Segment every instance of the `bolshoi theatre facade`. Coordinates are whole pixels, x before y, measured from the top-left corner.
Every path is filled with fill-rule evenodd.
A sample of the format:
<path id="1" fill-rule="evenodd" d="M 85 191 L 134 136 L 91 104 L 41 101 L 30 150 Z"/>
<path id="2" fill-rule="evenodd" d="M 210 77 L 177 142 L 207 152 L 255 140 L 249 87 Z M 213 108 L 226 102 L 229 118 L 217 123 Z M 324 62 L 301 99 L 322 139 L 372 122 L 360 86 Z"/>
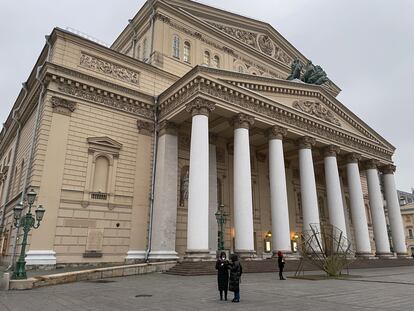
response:
<path id="1" fill-rule="evenodd" d="M 349 240 L 357 256 L 368 257 L 404 256 L 407 252 L 403 227 L 394 179 L 393 146 L 336 99 L 341 89 L 274 29 L 269 24 L 187 0 L 148 0 L 109 48 L 66 30 L 55 28 L 49 36 L 3 127 L 0 138 L 0 193 L 1 261 L 8 264 L 19 247 L 16 230 L 13 226 L 13 209 L 32 187 L 38 194 L 37 203 L 45 206 L 46 212 L 40 227 L 31 231 L 26 260 L 28 265 L 42 265 L 122 262 L 127 261 L 180 259 L 197 260 L 209 259 L 216 253 L 219 228 L 215 215 L 220 205 L 227 218 L 224 227 L 224 248 L 247 258 L 267 258 L 279 250 L 295 256 L 297 236 L 312 225 L 330 224 L 338 228 Z M 389 213 L 386 219 L 384 205 Z"/>

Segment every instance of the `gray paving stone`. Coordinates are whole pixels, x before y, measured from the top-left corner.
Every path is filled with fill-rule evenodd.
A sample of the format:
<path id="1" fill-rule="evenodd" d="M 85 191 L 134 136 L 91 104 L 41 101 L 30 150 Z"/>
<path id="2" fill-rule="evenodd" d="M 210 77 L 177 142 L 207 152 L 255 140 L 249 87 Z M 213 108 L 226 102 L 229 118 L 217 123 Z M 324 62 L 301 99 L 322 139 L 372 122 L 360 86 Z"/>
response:
<path id="1" fill-rule="evenodd" d="M 316 310 L 320 311 L 365 310 L 398 310 L 412 307 L 412 292 L 414 288 L 414 267 L 400 267 L 394 268 L 355 270 L 350 273 L 361 277 L 344 280 L 319 280 L 315 281 L 289 278 L 285 281 L 279 281 L 276 274 L 243 274 L 241 289 L 241 301 L 237 306 L 233 303 L 218 300 L 215 276 L 185 277 L 161 274 L 157 273 L 153 274 L 110 279 L 116 282 L 102 283 L 82 282 L 42 288 L 29 291 L 18 291 L 0 292 L 0 311 L 28 311 L 58 311 L 63 310 L 73 311 L 88 310 L 92 311 L 137 310 L 235 310 Z M 232 294 L 228 293 L 231 301 Z"/>

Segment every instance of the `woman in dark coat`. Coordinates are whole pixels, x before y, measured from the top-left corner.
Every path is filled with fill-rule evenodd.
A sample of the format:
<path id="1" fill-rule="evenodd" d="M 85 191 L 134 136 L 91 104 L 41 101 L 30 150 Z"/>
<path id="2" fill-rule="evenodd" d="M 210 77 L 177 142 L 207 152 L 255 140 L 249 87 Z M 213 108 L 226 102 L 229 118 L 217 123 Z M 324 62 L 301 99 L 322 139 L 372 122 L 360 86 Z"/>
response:
<path id="1" fill-rule="evenodd" d="M 230 269 L 230 273 L 229 290 L 233 292 L 234 292 L 234 298 L 231 302 L 239 302 L 240 300 L 240 286 L 239 286 L 242 273 L 242 267 L 239 260 L 238 261 L 238 256 L 232 253 L 231 258 Z"/>
<path id="2" fill-rule="evenodd" d="M 278 260 L 279 276 L 280 280 L 286 280 L 283 275 L 283 271 L 285 263 L 284 256 L 283 258 L 283 253 L 280 251 L 278 251 Z"/>
<path id="3" fill-rule="evenodd" d="M 217 277 L 218 285 L 218 289 L 220 293 L 220 300 L 223 300 L 223 291 L 224 293 L 224 297 L 227 302 L 228 283 L 229 281 L 229 263 L 227 259 L 226 258 L 226 253 L 221 251 L 220 256 L 216 262 Z"/>

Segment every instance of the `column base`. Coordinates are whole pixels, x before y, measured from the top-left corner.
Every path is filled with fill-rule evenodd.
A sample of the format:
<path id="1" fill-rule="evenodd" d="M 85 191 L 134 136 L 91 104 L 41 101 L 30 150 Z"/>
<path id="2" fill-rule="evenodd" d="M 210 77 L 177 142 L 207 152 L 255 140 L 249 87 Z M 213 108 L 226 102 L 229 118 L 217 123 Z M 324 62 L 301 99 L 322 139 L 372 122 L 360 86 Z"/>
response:
<path id="1" fill-rule="evenodd" d="M 405 253 L 396 253 L 398 259 L 399 258 L 403 259 L 407 258 L 407 259 L 412 257 L 408 255 L 408 252 L 403 252 Z"/>
<path id="2" fill-rule="evenodd" d="M 178 258 L 178 254 L 174 251 L 151 251 L 149 255 L 148 259 L 152 261 L 155 260 L 177 260 Z"/>
<path id="3" fill-rule="evenodd" d="M 235 250 L 235 254 L 237 254 L 238 255 L 240 259 L 247 260 L 252 260 L 257 259 L 256 251 L 254 250 Z"/>
<path id="4" fill-rule="evenodd" d="M 282 253 L 284 257 L 288 257 L 292 255 L 293 254 L 291 250 L 280 250 Z M 277 258 L 278 256 L 277 254 L 279 250 L 273 250 L 272 253 L 272 258 Z"/>
<path id="5" fill-rule="evenodd" d="M 214 254 L 210 254 L 210 251 L 208 250 L 187 250 L 183 260 L 188 262 L 207 261 L 213 261 L 215 260 L 215 256 Z"/>
<path id="6" fill-rule="evenodd" d="M 391 259 L 395 258 L 394 254 L 390 252 L 385 252 L 387 253 L 377 253 L 374 255 L 380 259 Z"/>
<path id="7" fill-rule="evenodd" d="M 357 252 L 355 255 L 356 258 L 361 259 L 372 259 L 374 257 L 372 253 L 368 252 Z"/>
<path id="8" fill-rule="evenodd" d="M 126 261 L 145 260 L 145 258 L 146 252 L 141 250 L 131 250 L 127 252 L 127 256 L 125 258 Z"/>
<path id="9" fill-rule="evenodd" d="M 26 255 L 25 259 L 27 267 L 29 265 L 56 265 L 56 254 L 57 253 L 52 250 L 29 250 L 26 254 Z"/>

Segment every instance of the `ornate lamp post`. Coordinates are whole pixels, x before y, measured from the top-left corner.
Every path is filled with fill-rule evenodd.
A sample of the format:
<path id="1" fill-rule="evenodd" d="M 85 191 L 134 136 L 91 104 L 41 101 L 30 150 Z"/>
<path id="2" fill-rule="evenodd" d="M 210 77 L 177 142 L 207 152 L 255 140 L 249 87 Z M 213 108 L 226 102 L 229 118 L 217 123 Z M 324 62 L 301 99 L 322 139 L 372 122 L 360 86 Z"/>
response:
<path id="1" fill-rule="evenodd" d="M 222 204 L 220 204 L 216 213 L 215 212 L 215 216 L 219 226 L 218 237 L 218 250 L 220 251 L 224 250 L 224 225 L 227 220 L 228 214 L 224 212 L 224 205 Z"/>
<path id="2" fill-rule="evenodd" d="M 24 207 L 22 203 L 18 203 L 13 210 L 14 214 L 14 226 L 18 228 L 22 227 L 24 232 L 21 247 L 21 252 L 19 257 L 16 263 L 16 268 L 13 274 L 12 279 L 26 279 L 27 277 L 25 267 L 25 254 L 28 234 L 32 228 L 37 229 L 40 225 L 40 223 L 44 216 L 45 210 L 40 204 L 35 211 L 35 218 L 31 212 L 31 209 L 37 194 L 32 188 L 26 195 L 27 200 L 28 210 L 26 214 L 22 218 L 22 212 Z M 35 220 L 37 220 L 37 224 L 35 224 Z"/>

